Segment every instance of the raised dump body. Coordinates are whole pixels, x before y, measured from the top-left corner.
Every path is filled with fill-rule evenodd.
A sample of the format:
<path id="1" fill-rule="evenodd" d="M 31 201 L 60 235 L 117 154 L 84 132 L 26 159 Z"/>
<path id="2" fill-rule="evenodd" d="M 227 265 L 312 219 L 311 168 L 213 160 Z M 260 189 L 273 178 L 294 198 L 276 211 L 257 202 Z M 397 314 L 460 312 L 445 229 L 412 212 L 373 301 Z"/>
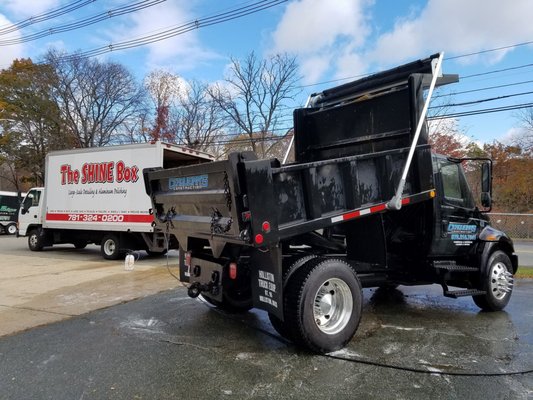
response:
<path id="1" fill-rule="evenodd" d="M 471 296 L 481 309 L 500 310 L 508 303 L 512 289 L 512 275 L 518 267 L 512 243 L 505 234 L 490 227 L 488 221 L 474 204 L 459 160 L 433 156 L 429 145 L 425 116 L 428 106 L 423 94 L 427 87 L 429 97 L 435 85 L 457 80 L 456 76 L 437 76 L 443 56 L 433 56 L 373 76 L 312 95 L 308 107 L 294 111 L 295 162 L 284 166 L 278 159 L 258 159 L 253 152 L 231 153 L 227 160 L 198 165 L 166 169 L 146 169 L 144 175 L 147 193 L 151 196 L 156 224 L 162 231 L 176 236 L 180 245 L 180 280 L 188 284 L 190 297 L 201 295 L 208 301 L 226 310 L 243 311 L 255 307 L 268 311 L 273 326 L 285 338 L 319 353 L 344 347 L 356 332 L 362 309 L 362 287 L 394 287 L 399 284 L 441 283 L 446 297 Z M 483 169 L 483 204 L 490 209 L 490 169 L 487 163 Z"/>
<path id="2" fill-rule="evenodd" d="M 400 148 L 386 151 L 319 161 L 281 166 L 277 159 L 257 160 L 253 153 L 233 153 L 228 160 L 215 162 L 208 165 L 194 166 L 147 172 L 150 189 L 154 200 L 157 220 L 160 225 L 177 236 L 183 246 L 192 238 L 208 239 L 216 257 L 220 256 L 225 242 L 263 247 L 302 234 L 324 228 L 355 218 L 386 210 L 386 204 L 394 195 L 409 148 Z M 414 164 L 403 193 L 403 205 L 430 198 L 433 186 L 430 147 L 426 145 L 417 146 Z"/>
<path id="3" fill-rule="evenodd" d="M 172 220 L 172 231 L 184 246 L 189 236 L 206 238 L 217 251 L 226 242 L 263 246 L 294 236 L 385 209 L 397 189 L 415 133 L 423 102 L 423 90 L 427 75 L 418 72 L 432 72 L 430 58 L 348 85 L 343 86 L 316 99 L 314 107 L 299 109 L 294 112 L 294 134 L 296 146 L 296 163 L 282 166 L 278 159 L 260 160 L 251 152 L 233 154 L 226 160 L 204 165 L 152 171 L 146 174 L 148 190 L 154 201 L 158 222 L 163 225 Z M 430 148 L 427 142 L 427 128 L 423 127 L 403 192 L 404 205 L 428 198 L 433 186 Z M 271 229 L 261 229 L 266 221 Z"/>

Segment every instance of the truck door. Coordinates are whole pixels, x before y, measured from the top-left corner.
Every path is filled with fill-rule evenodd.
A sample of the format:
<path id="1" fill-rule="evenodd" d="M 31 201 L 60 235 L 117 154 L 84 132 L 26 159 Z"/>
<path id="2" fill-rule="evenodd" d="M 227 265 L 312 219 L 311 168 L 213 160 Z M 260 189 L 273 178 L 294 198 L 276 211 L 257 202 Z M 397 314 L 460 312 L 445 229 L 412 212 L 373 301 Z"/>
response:
<path id="1" fill-rule="evenodd" d="M 432 255 L 439 256 L 454 257 L 466 255 L 476 241 L 481 230 L 487 223 L 479 217 L 472 194 L 467 182 L 461 163 L 452 162 L 442 156 L 434 156 L 433 161 L 435 176 L 435 182 L 437 189 L 437 199 L 435 233 L 432 248 Z"/>
<path id="2" fill-rule="evenodd" d="M 21 206 L 19 216 L 19 233 L 25 236 L 27 228 L 31 225 L 42 224 L 41 217 L 41 199 L 42 189 L 31 189 L 26 196 Z"/>

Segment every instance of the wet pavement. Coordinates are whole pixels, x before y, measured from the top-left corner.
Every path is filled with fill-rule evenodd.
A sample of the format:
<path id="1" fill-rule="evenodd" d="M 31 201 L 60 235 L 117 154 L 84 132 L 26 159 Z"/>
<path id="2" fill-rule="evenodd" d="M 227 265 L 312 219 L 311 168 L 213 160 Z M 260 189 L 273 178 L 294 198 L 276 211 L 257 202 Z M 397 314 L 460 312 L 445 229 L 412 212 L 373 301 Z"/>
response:
<path id="1" fill-rule="evenodd" d="M 271 328 L 264 312 L 255 311 L 240 315 L 225 315 L 197 300 L 190 299 L 182 287 L 0 339 L 0 399 L 38 398 L 43 399 L 341 399 L 533 399 L 533 280 L 519 280 L 510 303 L 504 312 L 482 314 L 468 297 L 456 300 L 443 297 L 438 286 L 411 287 L 389 292 L 365 290 L 365 303 L 361 326 L 347 348 L 328 356 L 309 354 L 280 339 Z"/>
<path id="2" fill-rule="evenodd" d="M 513 240 L 516 253 L 518 254 L 519 260 L 519 265 L 527 267 L 533 267 L 533 240 L 518 240 Z"/>
<path id="3" fill-rule="evenodd" d="M 136 260 L 133 271 L 125 271 L 124 260 L 109 261 L 101 258 L 99 246 L 91 245 L 84 249 L 76 249 L 71 245 L 61 245 L 38 252 L 30 252 L 26 245 L 27 239 L 3 236 L 0 239 L 0 336 L 17 332 L 30 328 L 82 315 L 88 312 L 154 294 L 175 287 L 177 282 L 169 275 L 166 266 L 167 261 L 165 257 L 151 258 L 144 251 L 136 252 Z M 177 252 L 171 251 L 170 255 L 177 258 Z"/>

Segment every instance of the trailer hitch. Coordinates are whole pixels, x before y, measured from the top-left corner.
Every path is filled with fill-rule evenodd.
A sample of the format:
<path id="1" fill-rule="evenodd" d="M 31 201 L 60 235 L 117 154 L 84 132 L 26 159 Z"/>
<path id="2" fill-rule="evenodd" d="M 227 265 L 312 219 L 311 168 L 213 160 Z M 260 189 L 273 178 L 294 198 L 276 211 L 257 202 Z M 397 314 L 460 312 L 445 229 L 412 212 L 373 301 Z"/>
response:
<path id="1" fill-rule="evenodd" d="M 211 277 L 211 281 L 206 284 L 202 284 L 199 282 L 195 282 L 189 286 L 188 290 L 188 294 L 191 298 L 195 298 L 199 296 L 203 292 L 211 293 L 212 295 L 217 296 L 220 294 L 220 288 L 219 284 L 220 280 L 220 276 L 218 271 L 213 272 Z"/>
<path id="2" fill-rule="evenodd" d="M 211 281 L 207 284 L 202 284 L 199 282 L 195 282 L 188 288 L 188 292 L 189 297 L 194 298 L 198 297 L 202 292 L 211 292 L 213 287 L 213 283 Z"/>

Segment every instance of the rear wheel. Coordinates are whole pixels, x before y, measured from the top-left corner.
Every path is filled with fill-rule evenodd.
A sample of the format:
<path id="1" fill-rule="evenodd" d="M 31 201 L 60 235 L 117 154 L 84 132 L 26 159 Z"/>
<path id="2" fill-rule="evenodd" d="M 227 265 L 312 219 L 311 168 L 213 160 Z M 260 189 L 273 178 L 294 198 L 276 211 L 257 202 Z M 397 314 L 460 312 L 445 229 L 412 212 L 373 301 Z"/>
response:
<path id="1" fill-rule="evenodd" d="M 483 310 L 488 311 L 499 311 L 505 308 L 509 301 L 512 293 L 514 281 L 511 262 L 508 256 L 503 252 L 498 250 L 491 255 L 488 262 L 488 268 L 486 274 L 482 279 L 482 290 L 486 290 L 486 294 L 473 296 L 474 303 Z"/>
<path id="2" fill-rule="evenodd" d="M 85 241 L 78 241 L 74 243 L 75 248 L 78 249 L 83 249 L 87 246 L 87 242 Z"/>
<path id="3" fill-rule="evenodd" d="M 352 338 L 359 324 L 362 311 L 362 288 L 356 273 L 346 262 L 336 259 L 314 259 L 307 263 L 293 274 L 287 285 L 284 302 L 285 312 L 285 325 L 289 330 L 289 335 L 295 343 L 306 347 L 313 351 L 321 353 L 330 352 L 344 347 Z"/>
<path id="4" fill-rule="evenodd" d="M 243 313 L 249 311 L 253 306 L 252 291 L 250 283 L 249 270 L 245 268 L 241 268 L 236 279 L 230 279 L 227 276 L 223 278 L 222 285 L 223 289 L 222 298 L 222 302 L 211 298 L 206 295 L 201 295 L 204 300 L 220 309 L 230 313 Z"/>
<path id="5" fill-rule="evenodd" d="M 7 226 L 6 231 L 9 235 L 13 235 L 16 234 L 17 230 L 16 224 L 12 223 Z"/>
<path id="6" fill-rule="evenodd" d="M 148 256 L 153 257 L 159 257 L 165 255 L 167 252 L 166 248 L 165 250 L 161 251 L 156 251 L 146 250 Z"/>
<path id="7" fill-rule="evenodd" d="M 253 306 L 251 295 L 251 293 L 243 295 L 235 292 L 227 291 L 229 292 L 224 292 L 222 301 L 218 301 L 211 298 L 206 295 L 199 295 L 207 302 L 215 306 L 220 309 L 229 313 L 243 313 L 249 311 Z"/>
<path id="8" fill-rule="evenodd" d="M 101 242 L 101 253 L 104 259 L 113 260 L 119 259 L 121 255 L 120 246 L 120 242 L 118 236 L 114 234 L 109 234 L 104 236 Z"/>

